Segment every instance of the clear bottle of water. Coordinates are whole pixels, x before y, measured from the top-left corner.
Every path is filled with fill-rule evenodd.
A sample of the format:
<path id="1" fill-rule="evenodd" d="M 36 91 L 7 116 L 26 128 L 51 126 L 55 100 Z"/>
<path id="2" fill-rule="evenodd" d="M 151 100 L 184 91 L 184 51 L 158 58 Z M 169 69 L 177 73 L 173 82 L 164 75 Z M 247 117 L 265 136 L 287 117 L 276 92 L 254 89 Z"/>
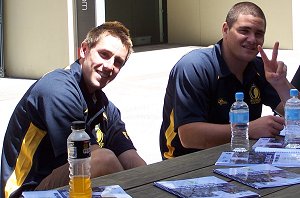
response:
<path id="1" fill-rule="evenodd" d="M 285 132 L 285 143 L 287 148 L 300 148 L 300 100 L 298 99 L 298 95 L 299 93 L 297 89 L 290 89 L 290 94 L 291 98 L 286 101 L 285 108 L 285 123 L 286 127 Z"/>
<path id="2" fill-rule="evenodd" d="M 90 139 L 89 135 L 85 131 L 85 121 L 74 121 L 71 126 L 72 132 L 69 136 L 67 140 L 68 151 L 69 173 L 70 180 L 69 185 L 69 198 L 92 198 L 92 193 L 90 175 L 90 164 L 91 156 L 90 143 Z"/>
<path id="3" fill-rule="evenodd" d="M 247 104 L 243 101 L 244 97 L 244 96 L 243 92 L 237 92 L 235 95 L 236 102 L 233 103 L 230 110 L 229 114 L 231 127 L 231 150 L 235 152 L 245 152 L 249 151 L 249 138 L 248 134 L 249 118 L 249 108 Z"/>

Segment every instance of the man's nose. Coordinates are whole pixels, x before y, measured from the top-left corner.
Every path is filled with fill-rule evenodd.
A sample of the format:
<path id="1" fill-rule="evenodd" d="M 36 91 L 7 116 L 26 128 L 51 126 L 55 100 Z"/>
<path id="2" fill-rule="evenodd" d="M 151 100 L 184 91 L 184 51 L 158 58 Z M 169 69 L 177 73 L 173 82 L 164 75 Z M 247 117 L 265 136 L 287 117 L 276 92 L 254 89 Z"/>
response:
<path id="1" fill-rule="evenodd" d="M 110 70 L 112 70 L 114 66 L 114 57 L 111 57 L 111 58 L 104 60 L 103 65 L 104 67 Z"/>
<path id="2" fill-rule="evenodd" d="M 248 41 L 252 43 L 256 43 L 257 39 L 255 33 L 250 33 L 248 36 Z"/>

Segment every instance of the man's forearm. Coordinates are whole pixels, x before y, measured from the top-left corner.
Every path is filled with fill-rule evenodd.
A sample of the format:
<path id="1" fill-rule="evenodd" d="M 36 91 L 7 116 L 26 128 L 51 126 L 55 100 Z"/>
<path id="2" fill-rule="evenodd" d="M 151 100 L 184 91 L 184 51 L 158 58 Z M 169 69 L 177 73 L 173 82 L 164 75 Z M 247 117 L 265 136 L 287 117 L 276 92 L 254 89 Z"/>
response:
<path id="1" fill-rule="evenodd" d="M 196 122 L 194 123 L 190 123 L 179 127 L 178 131 L 180 139 L 182 144 L 185 148 L 202 149 L 210 148 L 219 145 L 230 142 L 231 134 L 230 126 L 229 124 L 223 125 L 225 124 L 216 124 L 200 122 Z"/>

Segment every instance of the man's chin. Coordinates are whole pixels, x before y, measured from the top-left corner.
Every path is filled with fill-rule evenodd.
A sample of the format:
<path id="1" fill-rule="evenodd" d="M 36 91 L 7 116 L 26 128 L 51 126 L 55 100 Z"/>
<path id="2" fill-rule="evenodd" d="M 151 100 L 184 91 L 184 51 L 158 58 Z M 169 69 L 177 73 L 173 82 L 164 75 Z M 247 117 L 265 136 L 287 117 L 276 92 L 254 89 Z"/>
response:
<path id="1" fill-rule="evenodd" d="M 100 82 L 99 81 L 95 84 L 94 85 L 97 90 L 103 89 L 109 82 L 110 81 Z"/>
<path id="2" fill-rule="evenodd" d="M 250 61 L 254 59 L 257 55 L 258 53 L 255 51 L 251 51 L 249 52 L 248 50 L 248 52 L 244 54 L 245 59 L 248 59 Z"/>

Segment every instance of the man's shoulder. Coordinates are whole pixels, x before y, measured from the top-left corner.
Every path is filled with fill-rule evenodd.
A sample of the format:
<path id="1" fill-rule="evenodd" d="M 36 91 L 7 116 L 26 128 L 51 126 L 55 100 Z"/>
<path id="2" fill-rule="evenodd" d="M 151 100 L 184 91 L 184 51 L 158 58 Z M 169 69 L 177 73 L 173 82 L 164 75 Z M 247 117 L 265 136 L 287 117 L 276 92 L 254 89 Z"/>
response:
<path id="1" fill-rule="evenodd" d="M 78 84 L 74 76 L 70 71 L 71 70 L 60 69 L 56 69 L 46 74 L 36 82 L 32 89 L 32 92 L 38 92 L 38 95 L 49 95 L 62 94 L 66 92 L 66 90 L 70 91 L 73 87 L 78 86 Z"/>
<path id="2" fill-rule="evenodd" d="M 56 80 L 61 81 L 70 80 L 74 80 L 74 77 L 77 75 L 81 75 L 81 68 L 77 61 L 72 64 L 68 66 L 63 68 L 59 68 L 51 71 L 43 75 L 39 80 L 40 81 Z"/>
<path id="3" fill-rule="evenodd" d="M 179 60 L 175 66 L 177 69 L 182 68 L 182 69 L 185 68 L 192 66 L 198 69 L 202 68 L 211 69 L 218 65 L 218 60 L 216 51 L 217 51 L 215 46 L 214 45 L 210 45 L 212 46 L 198 48 L 191 51 L 186 54 Z"/>
<path id="4" fill-rule="evenodd" d="M 58 68 L 43 75 L 41 79 L 57 78 L 59 78 L 64 76 L 68 77 L 67 76 L 71 74 L 69 70 L 67 69 Z"/>
<path id="5" fill-rule="evenodd" d="M 204 47 L 200 47 L 196 49 L 194 49 L 187 53 L 185 56 L 211 56 L 213 53 L 215 49 L 215 46 L 213 45 L 209 45 L 211 46 Z"/>

